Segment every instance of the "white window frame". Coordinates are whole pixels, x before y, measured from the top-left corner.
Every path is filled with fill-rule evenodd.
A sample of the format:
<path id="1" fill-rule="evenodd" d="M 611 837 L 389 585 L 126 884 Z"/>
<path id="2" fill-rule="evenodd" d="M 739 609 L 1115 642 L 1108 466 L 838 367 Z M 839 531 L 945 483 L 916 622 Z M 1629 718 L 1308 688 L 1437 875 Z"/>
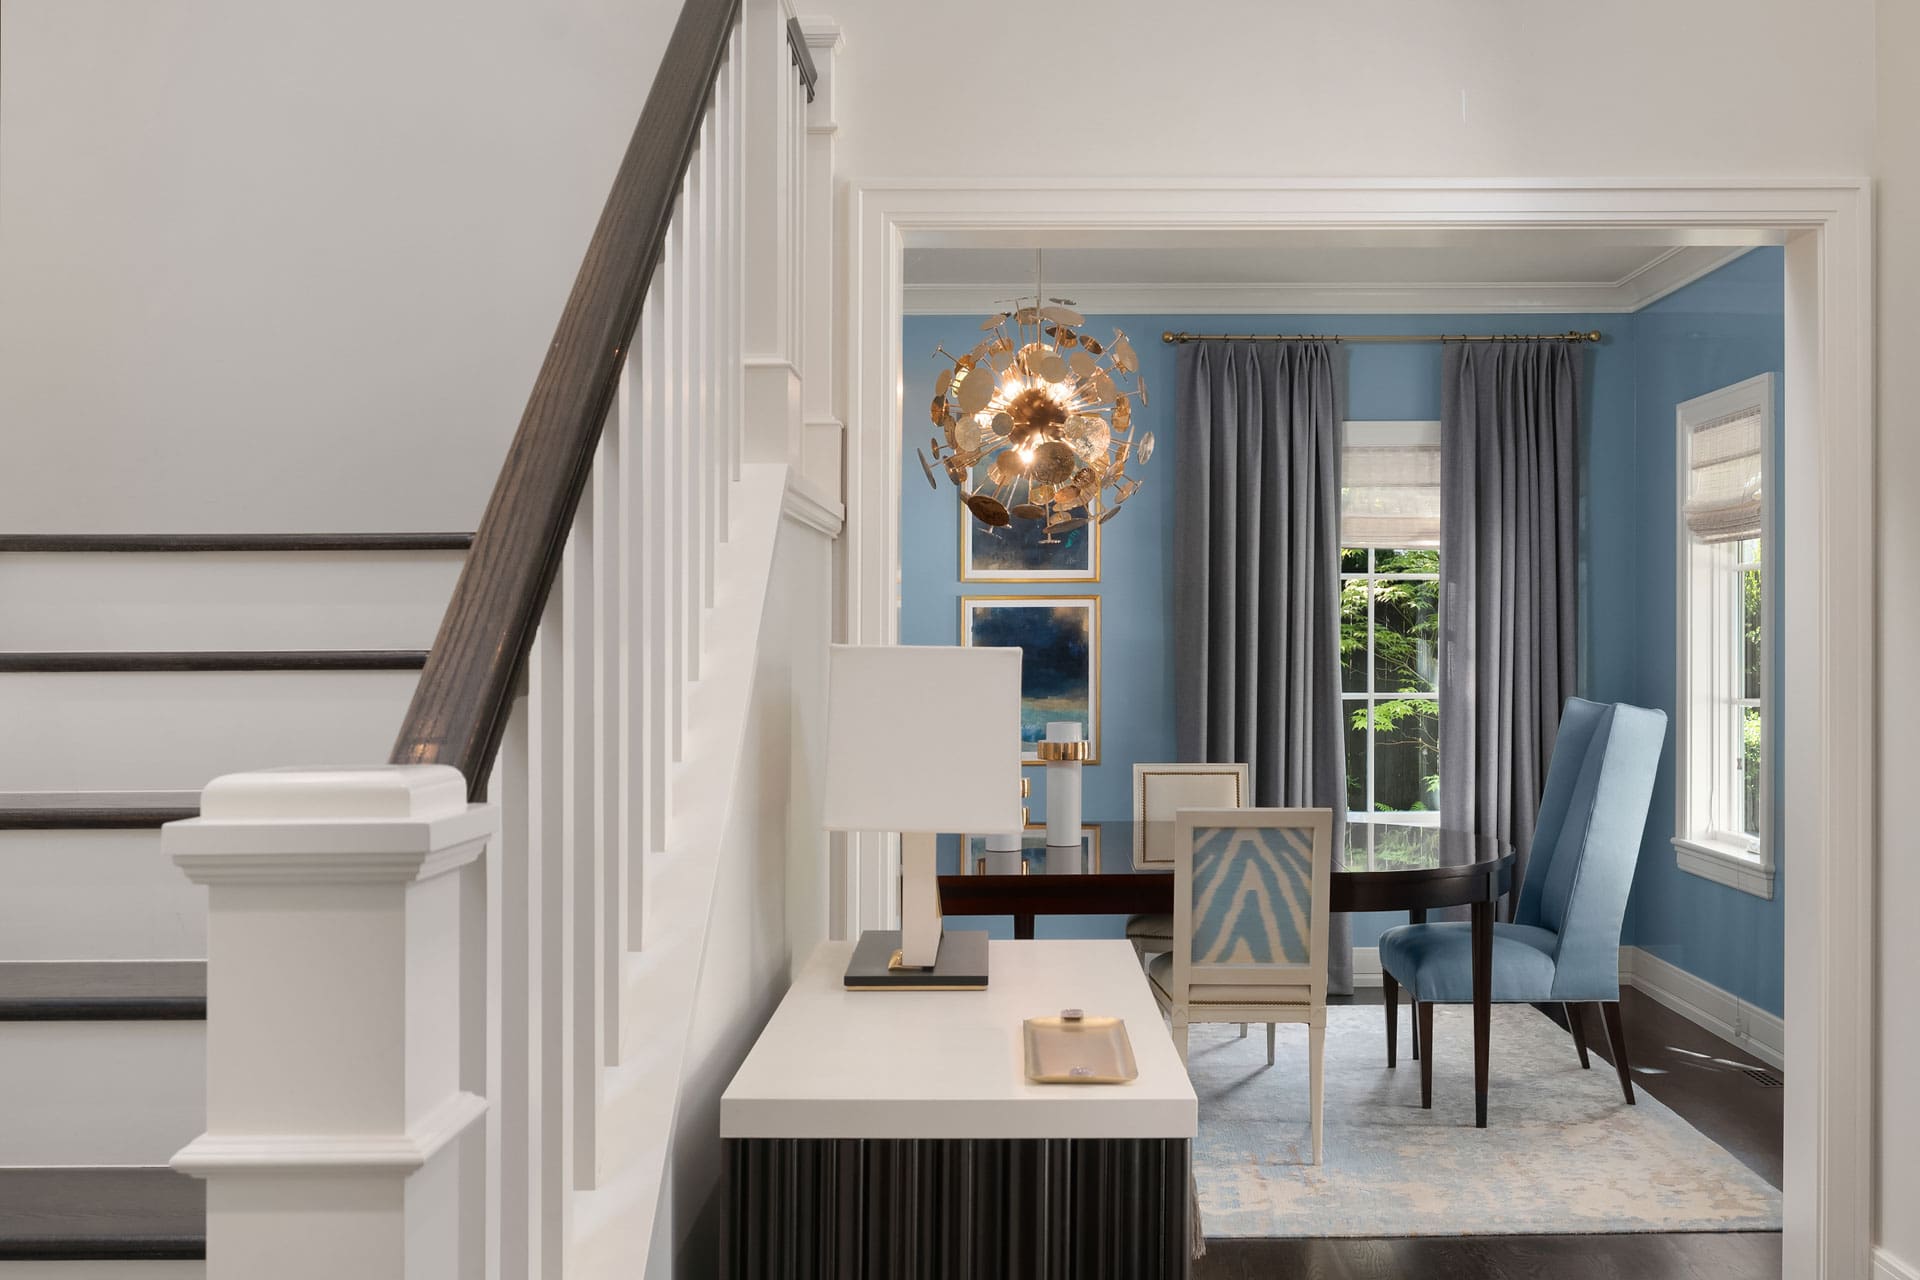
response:
<path id="1" fill-rule="evenodd" d="M 1341 689 L 1342 728 L 1344 741 L 1347 717 L 1356 705 L 1368 709 L 1366 784 L 1366 809 L 1348 812 L 1348 823 L 1363 829 L 1369 869 L 1373 864 L 1378 824 L 1439 826 L 1441 814 L 1437 808 L 1424 811 L 1375 810 L 1374 758 L 1376 749 L 1372 712 L 1376 702 L 1407 696 L 1412 690 L 1383 694 L 1374 689 L 1374 615 L 1370 606 L 1367 617 L 1367 690 L 1353 694 Z M 1343 422 L 1343 440 L 1358 432 L 1374 445 L 1440 445 L 1442 425 L 1438 420 L 1374 420 Z M 1340 571 L 1342 587 L 1349 581 L 1367 581 L 1370 601 L 1375 581 L 1438 581 L 1439 574 L 1377 573 L 1374 567 L 1373 546 L 1367 544 L 1367 570 L 1355 573 Z M 1439 706 L 1437 681 L 1430 697 Z M 1353 545 L 1344 538 L 1344 530 L 1340 545 L 1343 551 Z"/>
<path id="2" fill-rule="evenodd" d="M 1679 869 L 1764 899 L 1774 896 L 1776 871 L 1772 809 L 1772 761 L 1778 742 L 1774 671 L 1777 642 L 1774 566 L 1782 554 L 1774 530 L 1773 441 L 1775 437 L 1775 377 L 1768 372 L 1682 403 L 1676 408 L 1676 544 L 1677 696 L 1674 848 Z M 1760 835 L 1748 837 L 1724 806 L 1738 803 L 1738 796 L 1725 794 L 1734 762 L 1734 717 L 1749 703 L 1737 694 L 1740 611 L 1738 543 L 1705 544 L 1690 533 L 1685 518 L 1693 428 L 1698 424 L 1756 408 L 1761 418 L 1762 509 L 1760 570 L 1762 595 Z"/>

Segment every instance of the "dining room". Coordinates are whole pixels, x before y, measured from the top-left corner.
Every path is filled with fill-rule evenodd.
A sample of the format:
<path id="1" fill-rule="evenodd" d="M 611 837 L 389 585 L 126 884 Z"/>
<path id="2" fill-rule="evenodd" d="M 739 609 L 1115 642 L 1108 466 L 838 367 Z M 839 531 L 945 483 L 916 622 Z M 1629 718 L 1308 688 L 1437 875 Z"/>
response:
<path id="1" fill-rule="evenodd" d="M 1778 534 L 1784 289 L 1779 247 L 1567 232 L 1463 232 L 1419 238 L 1350 235 L 1117 249 L 913 249 L 906 254 L 899 640 L 1021 649 L 1025 830 L 941 836 L 940 891 L 948 923 L 1005 938 L 1126 938 L 1133 943 L 1201 1099 L 1194 1190 L 1214 1275 L 1448 1247 L 1464 1236 L 1516 1267 L 1578 1253 L 1594 1234 L 1647 1251 L 1779 1251 L 1785 901 L 1777 731 L 1780 594 L 1760 553 Z M 1309 933 L 1317 986 L 1264 989 L 1254 974 Z M 1053 366 L 1085 389 L 1061 397 L 1063 448 L 1028 425 Z M 1326 812 L 1328 833 L 1290 879 L 1284 813 Z"/>

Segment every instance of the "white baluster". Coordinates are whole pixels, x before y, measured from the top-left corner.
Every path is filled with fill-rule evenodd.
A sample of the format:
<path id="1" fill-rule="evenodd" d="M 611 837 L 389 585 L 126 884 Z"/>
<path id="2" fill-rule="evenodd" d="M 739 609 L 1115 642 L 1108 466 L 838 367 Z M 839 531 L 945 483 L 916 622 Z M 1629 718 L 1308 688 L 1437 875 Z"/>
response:
<path id="1" fill-rule="evenodd" d="M 660 585 L 665 597 L 669 663 L 666 687 L 666 709 L 671 748 L 670 763 L 678 763 L 684 756 L 685 690 L 689 672 L 686 572 L 691 558 L 690 511 L 686 480 L 687 432 L 684 310 L 685 280 L 684 218 L 677 212 L 671 221 L 666 251 L 659 268 L 667 283 L 659 316 L 663 355 L 659 363 L 661 386 L 660 429 L 666 443 L 661 470 L 666 489 L 662 506 L 667 532 Z"/>
<path id="2" fill-rule="evenodd" d="M 724 544 L 730 535 L 731 427 L 733 411 L 731 349 L 733 248 L 731 237 L 734 195 L 730 109 L 731 84 L 736 68 L 723 60 L 709 113 L 710 128 L 715 150 L 716 197 L 713 222 L 715 243 L 712 274 L 713 291 L 714 359 L 716 414 L 710 426 L 716 455 L 713 479 L 716 539 Z"/>
<path id="3" fill-rule="evenodd" d="M 746 398 L 745 380 L 746 218 L 747 171 L 746 166 L 746 108 L 744 46 L 742 26 L 736 24 L 729 41 L 728 64 L 735 69 L 730 82 L 730 115 L 729 132 L 734 176 L 732 210 L 732 235 L 728 260 L 730 274 L 729 293 L 733 308 L 730 366 L 733 388 L 733 413 L 729 427 L 731 480 L 740 481 L 745 442 Z"/>
<path id="4" fill-rule="evenodd" d="M 670 365 L 666 329 L 671 310 L 664 263 L 642 312 L 640 350 L 642 383 L 641 428 L 643 463 L 640 476 L 646 496 L 640 515 L 644 552 L 642 571 L 635 583 L 643 618 L 644 685 L 642 694 L 639 756 L 645 773 L 644 821 L 637 846 L 629 851 L 636 859 L 664 846 L 670 765 L 677 756 L 673 728 L 681 722 L 672 656 L 674 632 L 670 605 L 672 594 L 669 560 L 674 546 L 672 492 L 676 486 L 671 446 L 673 434 L 668 416 Z M 644 878 L 638 865 L 629 871 L 628 948 L 639 948 L 644 917 Z"/>
<path id="5" fill-rule="evenodd" d="M 710 387 L 706 372 L 706 335 L 703 321 L 710 301 L 706 297 L 705 261 L 711 246 L 705 231 L 705 213 L 709 203 L 707 173 L 710 148 L 696 144 L 682 197 L 681 217 L 686 229 L 688 256 L 685 266 L 688 282 L 680 322 L 687 336 L 685 370 L 688 378 L 686 412 L 689 441 L 687 481 L 691 504 L 689 535 L 692 541 L 688 606 L 689 679 L 700 679 L 705 607 L 707 603 L 707 568 L 711 553 L 710 526 L 710 494 L 704 481 L 711 443 L 706 427 L 710 405 Z"/>
<path id="6" fill-rule="evenodd" d="M 489 1276 L 504 1280 L 527 1276 L 535 1260 L 531 1238 L 530 1187 L 539 1156 L 533 1106 L 539 1079 L 537 987 L 531 962 L 538 942 L 540 881 L 532 872 L 538 860 L 532 761 L 534 731 L 530 697 L 517 698 L 502 744 L 490 789 L 501 809 L 501 831 L 489 869 L 490 933 L 497 933 L 490 951 L 490 989 L 494 992 L 492 1026 L 499 1028 L 490 1052 L 498 1064 L 490 1073 L 489 1145 L 498 1153 L 489 1188 L 489 1216 L 494 1228 L 494 1247 L 490 1250 Z"/>
<path id="7" fill-rule="evenodd" d="M 697 236 L 693 214 L 697 204 L 696 184 L 698 167 L 692 165 L 675 219 L 682 234 L 682 251 L 677 266 L 676 304 L 670 321 L 676 344 L 675 371 L 676 389 L 675 428 L 682 446 L 676 483 L 682 496 L 680 564 L 676 577 L 682 659 L 682 680 L 689 683 L 699 678 L 701 605 L 700 560 L 704 547 L 701 491 L 698 482 L 700 452 L 698 368 L 698 343 L 693 318 L 697 314 L 696 285 Z M 678 729 L 684 746 L 686 701 L 683 693 L 679 704 L 682 718 Z"/>
<path id="8" fill-rule="evenodd" d="M 611 796 L 609 836 L 603 847 L 602 1002 L 600 1039 L 603 1066 L 617 1065 L 622 961 L 628 936 L 629 858 L 644 838 L 651 796 L 645 757 L 646 666 L 649 656 L 644 595 L 648 545 L 645 534 L 645 470 L 644 407 L 649 388 L 644 376 L 649 321 L 645 318 L 655 302 L 651 292 L 624 367 L 618 402 L 612 488 L 617 514 L 611 531 L 619 546 L 608 595 L 612 610 L 608 640 L 612 657 L 615 713 L 610 719 L 605 778 Z"/>
<path id="9" fill-rule="evenodd" d="M 617 760 L 611 729 L 619 715 L 619 684 L 612 628 L 618 616 L 617 578 L 620 561 L 618 486 L 621 441 L 619 425 L 629 396 L 624 372 L 606 422 L 568 554 L 575 555 L 579 589 L 569 598 L 568 711 L 573 721 L 566 740 L 573 754 L 566 769 L 573 791 L 567 849 L 573 875 L 572 898 L 570 1085 L 571 1162 L 566 1188 L 594 1186 L 596 1171 L 596 1134 L 604 1047 L 601 1035 L 604 930 L 603 901 L 607 896 L 604 851 L 612 846 L 618 825 L 617 785 L 608 773 Z"/>
<path id="10" fill-rule="evenodd" d="M 531 1093 L 532 1161 L 530 1245 L 536 1276 L 557 1276 L 564 1241 L 564 1189 L 570 1169 L 570 1137 L 565 1116 L 570 1083 L 568 1056 L 571 984 L 569 967 L 571 870 L 566 841 L 570 794 L 566 770 L 568 718 L 566 668 L 570 634 L 568 601 L 578 575 L 567 572 L 564 561 L 530 657 L 531 762 L 529 796 L 535 841 L 528 883 L 537 886 L 527 962 L 534 981 L 532 1032 L 539 1064 Z"/>

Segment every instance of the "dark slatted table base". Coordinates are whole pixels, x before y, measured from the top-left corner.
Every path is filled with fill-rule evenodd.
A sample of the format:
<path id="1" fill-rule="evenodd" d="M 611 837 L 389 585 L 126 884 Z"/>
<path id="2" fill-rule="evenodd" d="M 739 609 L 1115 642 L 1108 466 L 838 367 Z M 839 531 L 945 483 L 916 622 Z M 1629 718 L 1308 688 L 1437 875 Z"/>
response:
<path id="1" fill-rule="evenodd" d="M 726 1142 L 727 1188 L 726 1275 L 737 1280 L 976 1280 L 1157 1280 L 1188 1276 L 1190 1264 L 1189 1142 L 1182 1140 L 853 1140 L 733 1139 Z"/>

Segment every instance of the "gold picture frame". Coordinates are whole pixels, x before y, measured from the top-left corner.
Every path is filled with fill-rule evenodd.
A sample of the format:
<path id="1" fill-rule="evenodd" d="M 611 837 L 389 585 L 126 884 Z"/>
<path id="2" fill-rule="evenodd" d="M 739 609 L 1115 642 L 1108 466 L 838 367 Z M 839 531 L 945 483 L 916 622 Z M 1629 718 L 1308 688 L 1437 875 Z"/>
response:
<path id="1" fill-rule="evenodd" d="M 967 595 L 960 598 L 960 642 L 963 647 L 990 646 L 1021 648 L 1023 655 L 1020 752 L 1023 765 L 1040 766 L 1037 745 L 1048 719 L 1084 719 L 1089 755 L 1084 763 L 1097 766 L 1101 758 L 1101 696 L 1102 678 L 1101 597 L 1097 595 L 1008 595 Z M 1041 705 L 1054 699 L 1028 699 L 1029 688 L 1050 686 L 1061 680 L 1074 684 L 1074 671 L 1051 672 L 1062 647 L 1070 647 L 1071 637 L 1050 636 L 1046 627 L 1058 624 L 1060 613 L 1085 612 L 1085 705 Z M 998 618 L 984 642 L 975 639 L 983 611 L 998 611 L 1006 616 Z M 1044 611 L 1052 617 L 1021 617 L 1027 614 L 1038 615 Z"/>
<path id="2" fill-rule="evenodd" d="M 1029 583 L 1097 583 L 1101 581 L 1101 559 L 1104 540 L 1101 521 L 1090 521 L 1080 530 L 1087 539 L 1087 568 L 1049 568 L 1023 569 L 1008 567 L 977 568 L 974 562 L 975 536 L 1026 539 L 1034 532 L 1031 520 L 997 531 L 986 531 L 972 516 L 964 501 L 955 500 L 960 526 L 957 548 L 959 580 L 963 582 L 1008 584 Z"/>

